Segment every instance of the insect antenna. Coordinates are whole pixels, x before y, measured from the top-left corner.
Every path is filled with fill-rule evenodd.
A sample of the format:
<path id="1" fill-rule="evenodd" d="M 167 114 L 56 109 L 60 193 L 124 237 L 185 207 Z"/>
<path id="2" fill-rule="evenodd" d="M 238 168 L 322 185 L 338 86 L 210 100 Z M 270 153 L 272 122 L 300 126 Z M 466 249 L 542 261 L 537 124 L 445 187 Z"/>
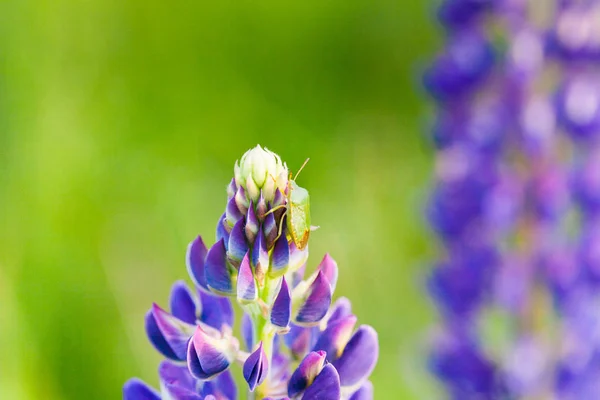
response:
<path id="1" fill-rule="evenodd" d="M 295 175 L 293 180 L 295 181 L 299 175 L 300 173 L 306 165 L 310 159 L 311 158 L 307 158 L 302 165 Z"/>

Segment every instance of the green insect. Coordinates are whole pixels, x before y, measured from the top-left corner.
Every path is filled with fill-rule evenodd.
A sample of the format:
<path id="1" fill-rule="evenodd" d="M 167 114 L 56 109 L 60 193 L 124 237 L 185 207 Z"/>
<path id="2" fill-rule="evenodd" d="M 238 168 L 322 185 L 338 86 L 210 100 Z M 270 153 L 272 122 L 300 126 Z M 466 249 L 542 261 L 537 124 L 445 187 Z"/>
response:
<path id="1" fill-rule="evenodd" d="M 291 172 L 288 181 L 286 197 L 287 201 L 286 205 L 279 206 L 269 211 L 269 213 L 281 208 L 287 208 L 281 218 L 287 215 L 286 222 L 287 229 L 294 243 L 299 250 L 303 250 L 307 245 L 309 237 L 311 231 L 319 228 L 311 226 L 310 211 L 310 201 L 309 194 L 307 190 L 297 185 L 295 181 L 302 170 L 309 160 L 308 158 L 298 171 L 293 180 Z M 282 232 L 283 223 L 280 223 L 279 232 L 277 237 L 278 239 Z"/>

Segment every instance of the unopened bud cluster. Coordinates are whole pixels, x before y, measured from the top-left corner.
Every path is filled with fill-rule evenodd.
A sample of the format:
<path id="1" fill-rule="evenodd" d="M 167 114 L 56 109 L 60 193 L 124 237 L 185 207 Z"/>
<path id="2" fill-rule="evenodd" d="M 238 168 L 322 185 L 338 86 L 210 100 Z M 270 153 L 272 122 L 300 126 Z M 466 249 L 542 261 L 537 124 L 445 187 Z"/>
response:
<path id="1" fill-rule="evenodd" d="M 372 386 L 368 379 L 378 359 L 378 339 L 374 329 L 366 325 L 356 327 L 357 318 L 352 314 L 349 300 L 341 298 L 332 304 L 332 297 L 338 278 L 338 265 L 329 255 L 325 256 L 312 274 L 304 280 L 308 251 L 307 243 L 297 243 L 289 232 L 286 220 L 294 210 L 291 191 L 299 187 L 292 181 L 287 167 L 275 153 L 257 146 L 247 152 L 235 165 L 235 175 L 227 189 L 227 206 L 217 225 L 215 243 L 208 248 L 201 237 L 194 238 L 187 250 L 187 268 L 194 285 L 193 291 L 182 281 L 173 286 L 168 311 L 154 304 L 146 316 L 146 331 L 152 344 L 167 359 L 159 366 L 160 392 L 134 377 L 124 386 L 124 398 L 128 400 L 157 399 L 182 399 L 234 400 L 239 395 L 229 370 L 232 364 L 240 363 L 250 399 L 332 399 L 367 400 L 373 397 Z M 231 299 L 235 299 L 243 310 L 241 342 L 233 335 L 234 317 Z"/>

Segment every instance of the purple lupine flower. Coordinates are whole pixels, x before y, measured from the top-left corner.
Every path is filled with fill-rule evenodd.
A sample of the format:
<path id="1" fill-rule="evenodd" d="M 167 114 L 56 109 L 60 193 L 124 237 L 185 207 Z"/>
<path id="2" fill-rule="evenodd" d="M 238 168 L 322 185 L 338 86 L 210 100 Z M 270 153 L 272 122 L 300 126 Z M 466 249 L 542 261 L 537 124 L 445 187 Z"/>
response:
<path id="1" fill-rule="evenodd" d="M 428 219 L 442 246 L 442 258 L 434 265 L 426 285 L 440 312 L 440 326 L 433 341 L 429 362 L 430 369 L 444 384 L 451 399 L 541 398 L 582 399 L 599 397 L 600 343 L 599 305 L 600 271 L 600 10 L 600 0 L 560 0 L 545 2 L 514 0 L 442 0 L 437 15 L 447 35 L 447 46 L 424 73 L 424 85 L 436 103 L 437 116 L 430 135 L 437 152 L 435 180 L 427 211 Z M 495 328 L 506 337 L 500 349 L 494 347 L 484 327 L 500 313 L 506 326 Z"/>
<path id="2" fill-rule="evenodd" d="M 181 280 L 173 286 L 168 311 L 155 304 L 146 316 L 146 330 L 151 343 L 166 359 L 159 367 L 159 391 L 134 378 L 124 385 L 124 398 L 128 400 L 164 399 L 232 400 L 237 398 L 237 391 L 230 372 L 231 364 L 239 364 L 248 386 L 249 397 L 255 399 L 323 399 L 368 400 L 373 398 L 373 386 L 369 380 L 378 358 L 378 339 L 376 331 L 368 325 L 356 327 L 357 319 L 352 313 L 350 301 L 344 297 L 331 304 L 338 277 L 338 265 L 328 253 L 310 277 L 304 278 L 309 249 L 304 241 L 297 243 L 286 224 L 291 190 L 299 190 L 299 186 L 291 180 L 287 167 L 276 154 L 258 146 L 246 153 L 234 168 L 235 175 L 227 188 L 227 205 L 217 224 L 215 244 L 207 248 L 200 235 L 188 245 L 186 259 L 187 269 L 196 289 L 192 292 Z M 243 310 L 241 341 L 233 336 L 234 315 L 230 299 L 235 299 Z"/>

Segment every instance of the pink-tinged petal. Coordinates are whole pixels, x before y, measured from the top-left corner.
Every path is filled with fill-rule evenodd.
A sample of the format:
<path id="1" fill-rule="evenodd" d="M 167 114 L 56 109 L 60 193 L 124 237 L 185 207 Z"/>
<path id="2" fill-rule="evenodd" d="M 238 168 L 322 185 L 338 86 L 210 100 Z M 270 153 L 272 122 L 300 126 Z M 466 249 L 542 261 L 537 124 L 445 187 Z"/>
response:
<path id="1" fill-rule="evenodd" d="M 216 329 L 221 331 L 224 326 L 233 327 L 234 317 L 234 311 L 230 299 L 226 297 L 217 296 L 199 291 L 201 307 L 200 321 Z"/>
<path id="2" fill-rule="evenodd" d="M 234 226 L 236 222 L 243 218 L 243 214 L 242 214 L 237 206 L 235 199 L 236 198 L 233 198 L 229 200 L 227 205 L 225 215 L 226 213 L 226 221 L 229 226 L 232 227 Z"/>
<path id="3" fill-rule="evenodd" d="M 337 283 L 338 277 L 338 268 L 337 264 L 333 258 L 328 254 L 326 254 L 321 262 L 318 267 L 319 270 L 323 271 L 324 275 L 328 280 L 330 284 L 332 289 L 331 290 L 333 294 Z"/>
<path id="4" fill-rule="evenodd" d="M 367 325 L 362 325 L 354 334 L 346 346 L 341 356 L 331 364 L 337 368 L 342 386 L 353 386 L 359 384 L 368 378 L 374 368 L 377 361 L 379 352 L 378 337 L 376 331 L 371 327 Z"/>
<path id="5" fill-rule="evenodd" d="M 207 253 L 207 249 L 200 235 L 188 245 L 186 257 L 186 261 L 188 272 L 195 285 L 208 291 L 208 288 L 205 277 L 205 264 Z"/>
<path id="6" fill-rule="evenodd" d="M 308 326 L 317 324 L 326 314 L 331 303 L 331 297 L 332 297 L 330 285 L 322 271 L 319 271 L 316 277 L 308 289 L 304 296 L 304 302 L 300 307 L 295 317 L 295 322 L 301 325 L 306 325 Z"/>
<path id="7" fill-rule="evenodd" d="M 310 349 L 312 345 L 312 332 L 311 328 L 307 328 L 299 326 L 294 324 L 290 324 L 290 332 L 283 336 L 284 341 L 296 359 L 303 357 Z"/>
<path id="8" fill-rule="evenodd" d="M 204 380 L 209 379 L 226 370 L 230 364 L 230 360 L 222 348 L 223 344 L 217 339 L 211 337 L 198 326 L 188 346 L 187 357 L 188 367 L 191 374 L 198 379 Z"/>
<path id="9" fill-rule="evenodd" d="M 190 390 L 195 390 L 196 380 L 190 373 L 186 365 L 176 364 L 169 361 L 162 361 L 159 367 L 159 375 L 161 383 L 161 387 L 164 391 L 164 386 L 178 387 Z"/>
<path id="10" fill-rule="evenodd" d="M 166 312 L 154 303 L 151 310 L 146 317 L 146 330 L 150 340 L 157 350 L 167 357 L 176 360 L 184 360 L 185 358 L 187 343 L 193 331 L 194 326 L 183 321 Z"/>
<path id="11" fill-rule="evenodd" d="M 242 259 L 248 250 L 248 245 L 246 239 L 244 227 L 245 219 L 240 219 L 235 225 L 232 230 L 229 239 L 229 244 L 227 248 L 227 255 L 230 262 L 237 268 Z"/>
<path id="12" fill-rule="evenodd" d="M 234 177 L 231 181 L 230 183 L 227 187 L 227 192 L 228 200 L 229 200 L 234 197 L 237 191 L 237 185 Z"/>
<path id="13" fill-rule="evenodd" d="M 316 377 L 314 381 L 306 390 L 303 396 L 303 399 L 318 399 L 337 400 L 341 399 L 340 378 L 337 371 L 331 364 L 326 364 L 320 374 Z"/>
<path id="14" fill-rule="evenodd" d="M 258 297 L 258 294 L 255 280 L 250 264 L 249 255 L 247 252 L 241 263 L 240 268 L 238 273 L 237 288 L 237 298 L 239 302 L 244 303 L 248 303 L 256 301 Z"/>
<path id="15" fill-rule="evenodd" d="M 138 378 L 132 378 L 126 382 L 123 388 L 123 400 L 162 400 L 158 392 L 146 384 Z"/>
<path id="16" fill-rule="evenodd" d="M 357 391 L 353 393 L 349 400 L 373 400 L 374 398 L 374 390 L 373 385 L 370 381 L 366 381 Z"/>
<path id="17" fill-rule="evenodd" d="M 347 316 L 352 315 L 351 303 L 350 300 L 345 297 L 341 297 L 336 300 L 332 306 L 329 311 L 329 315 L 328 317 L 327 324 L 330 324 L 339 319 Z"/>
<path id="18" fill-rule="evenodd" d="M 173 315 L 181 320 L 190 324 L 196 324 L 197 314 L 196 316 L 197 309 L 197 305 L 185 282 L 181 281 L 177 281 L 172 287 L 170 299 L 170 308 Z"/>
<path id="19" fill-rule="evenodd" d="M 254 243 L 257 234 L 259 229 L 260 223 L 257 217 L 255 212 L 253 203 L 251 202 L 248 209 L 246 216 L 245 234 L 249 243 Z"/>
<path id="20" fill-rule="evenodd" d="M 289 258 L 290 254 L 289 249 L 289 245 L 286 236 L 282 234 L 276 242 L 271 255 L 271 259 L 269 273 L 269 277 L 275 278 L 283 275 L 287 271 L 289 264 Z"/>
<path id="21" fill-rule="evenodd" d="M 301 361 L 298 367 L 293 373 L 288 383 L 288 396 L 293 397 L 301 395 L 314 381 L 316 377 L 320 374 L 323 369 L 325 363 L 326 353 L 321 351 L 311 352 Z"/>
<path id="22" fill-rule="evenodd" d="M 244 363 L 243 368 L 243 376 L 249 386 L 249 390 L 252 391 L 266 379 L 269 367 L 268 358 L 264 351 L 263 346 L 261 341 L 257 349 L 252 353 L 249 356 Z"/>
<path id="23" fill-rule="evenodd" d="M 256 212 L 257 216 L 260 221 L 263 221 L 265 217 L 265 213 L 267 212 L 267 203 L 262 194 L 262 192 L 256 204 Z"/>
<path id="24" fill-rule="evenodd" d="M 272 324 L 280 329 L 287 330 L 289 326 L 291 315 L 291 298 L 290 293 L 285 277 L 283 277 L 280 289 L 278 294 L 274 301 L 273 306 L 271 310 L 271 314 L 270 319 Z"/>
<path id="25" fill-rule="evenodd" d="M 339 358 L 352 335 L 353 330 L 356 323 L 357 319 L 353 314 L 344 318 L 339 319 L 327 325 L 327 328 L 322 332 L 313 348 L 313 351 L 321 350 L 327 352 L 327 361 L 332 362 L 338 358 Z"/>
<path id="26" fill-rule="evenodd" d="M 246 193 L 243 187 L 239 186 L 237 191 L 235 195 L 235 201 L 238 208 L 242 214 L 244 214 L 248 211 L 249 203 Z"/>
<path id="27" fill-rule="evenodd" d="M 225 295 L 233 295 L 234 293 L 233 281 L 227 263 L 225 246 L 223 239 L 213 245 L 208 252 L 205 265 L 205 272 L 206 282 L 209 288 L 215 293 Z"/>
<path id="28" fill-rule="evenodd" d="M 252 262 L 257 280 L 262 287 L 263 281 L 264 283 L 265 276 L 269 267 L 269 256 L 268 251 L 266 245 L 266 240 L 262 231 L 260 228 L 253 247 L 252 254 Z"/>
<path id="29" fill-rule="evenodd" d="M 274 214 L 269 212 L 265 217 L 262 228 L 265 235 L 267 248 L 270 249 L 273 247 L 276 238 L 278 234 L 278 227 L 276 223 Z M 286 236 L 283 233 L 282 236 Z"/>

